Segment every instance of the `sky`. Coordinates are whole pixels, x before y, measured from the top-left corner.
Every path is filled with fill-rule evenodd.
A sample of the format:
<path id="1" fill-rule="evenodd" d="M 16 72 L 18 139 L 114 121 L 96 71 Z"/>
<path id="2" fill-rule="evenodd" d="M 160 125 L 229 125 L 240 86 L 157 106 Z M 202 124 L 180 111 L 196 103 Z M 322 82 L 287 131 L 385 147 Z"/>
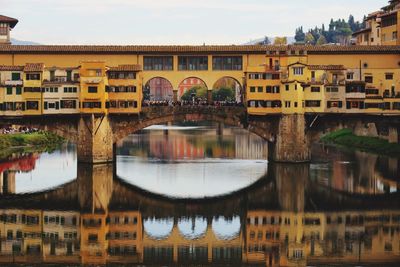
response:
<path id="1" fill-rule="evenodd" d="M 16 39 L 32 41 L 44 44 L 143 44 L 147 45 L 170 44 L 185 44 L 192 45 L 213 44 L 241 44 L 266 36 L 294 36 L 294 31 L 298 26 L 303 25 L 305 29 L 329 23 L 330 19 L 347 18 L 352 13 L 357 20 L 361 20 L 364 15 L 379 9 L 387 4 L 387 0 L 237 0 L 0 0 L 0 14 L 20 19 L 11 36 Z"/>

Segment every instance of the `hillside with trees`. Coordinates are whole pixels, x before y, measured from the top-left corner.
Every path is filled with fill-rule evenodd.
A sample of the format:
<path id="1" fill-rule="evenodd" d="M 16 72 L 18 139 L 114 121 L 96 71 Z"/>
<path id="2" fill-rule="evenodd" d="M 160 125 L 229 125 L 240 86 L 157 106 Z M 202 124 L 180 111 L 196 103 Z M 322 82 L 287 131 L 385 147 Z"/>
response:
<path id="1" fill-rule="evenodd" d="M 336 43 L 344 45 L 349 44 L 352 34 L 353 33 L 365 27 L 364 22 L 355 21 L 354 16 L 350 15 L 348 20 L 341 19 L 335 20 L 331 19 L 327 29 L 323 23 L 321 27 L 316 27 L 305 32 L 303 29 L 303 26 L 298 27 L 295 32 L 295 39 L 297 43 L 302 43 L 316 45 L 321 45 L 329 43 Z"/>

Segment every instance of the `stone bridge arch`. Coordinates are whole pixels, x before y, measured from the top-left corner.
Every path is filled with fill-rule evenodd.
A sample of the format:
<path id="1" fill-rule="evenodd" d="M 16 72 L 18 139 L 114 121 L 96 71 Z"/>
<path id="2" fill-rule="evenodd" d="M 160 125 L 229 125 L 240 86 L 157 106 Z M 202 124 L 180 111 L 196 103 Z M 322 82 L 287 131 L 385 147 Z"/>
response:
<path id="1" fill-rule="evenodd" d="M 143 112 L 138 117 L 123 117 L 125 116 L 112 117 L 111 121 L 113 132 L 113 142 L 116 143 L 131 134 L 150 126 L 157 124 L 165 124 L 171 122 L 196 121 L 210 121 L 220 123 L 226 125 L 244 128 L 266 140 L 270 140 L 275 128 L 275 120 L 273 119 L 266 121 L 261 124 L 253 123 L 249 126 L 246 110 L 244 107 L 225 107 L 203 106 L 186 106 L 162 107 L 151 107 L 143 108 Z"/>

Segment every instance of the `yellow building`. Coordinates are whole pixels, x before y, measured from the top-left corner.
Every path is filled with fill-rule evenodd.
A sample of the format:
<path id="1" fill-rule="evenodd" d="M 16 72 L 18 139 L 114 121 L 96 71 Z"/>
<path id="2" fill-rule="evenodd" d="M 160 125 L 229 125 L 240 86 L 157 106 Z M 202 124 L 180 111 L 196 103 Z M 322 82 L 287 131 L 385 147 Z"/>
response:
<path id="1" fill-rule="evenodd" d="M 107 69 L 108 85 L 106 88 L 108 93 L 108 107 L 110 113 L 139 113 L 141 109 L 142 99 L 142 86 L 141 65 L 120 65 L 117 67 L 111 67 Z"/>
<path id="2" fill-rule="evenodd" d="M 259 66 L 248 66 L 245 73 L 246 77 L 246 97 L 249 114 L 260 115 L 282 113 L 281 94 L 281 81 L 280 83 L 281 75 L 281 65 L 285 59 L 275 56 L 277 55 L 269 55 L 271 56 L 266 58 L 267 62 L 265 62 Z"/>
<path id="3" fill-rule="evenodd" d="M 103 114 L 107 113 L 107 109 L 106 104 L 108 101 L 108 92 L 106 92 L 106 86 L 108 82 L 106 71 L 106 63 L 103 61 L 85 61 L 81 63 L 80 74 L 80 107 L 81 113 L 99 113 Z"/>
<path id="4" fill-rule="evenodd" d="M 18 116 L 23 115 L 25 108 L 25 104 L 24 100 L 22 96 L 23 76 L 23 66 L 8 66 L 0 65 L 0 114 L 8 116 Z"/>
<path id="5" fill-rule="evenodd" d="M 42 95 L 42 84 L 44 67 L 44 63 L 27 63 L 24 68 L 23 86 L 23 91 L 22 96 L 25 101 L 25 110 L 24 115 L 39 115 L 43 114 Z"/>

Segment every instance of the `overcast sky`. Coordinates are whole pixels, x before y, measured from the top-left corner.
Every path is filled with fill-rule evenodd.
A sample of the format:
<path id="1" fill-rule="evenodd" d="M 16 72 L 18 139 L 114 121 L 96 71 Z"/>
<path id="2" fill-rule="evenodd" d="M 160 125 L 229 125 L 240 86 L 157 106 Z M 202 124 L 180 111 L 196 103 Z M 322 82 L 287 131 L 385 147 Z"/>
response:
<path id="1" fill-rule="evenodd" d="M 386 4 L 388 0 L 231 0 L 0 0 L 0 14 L 17 18 L 20 22 L 12 32 L 13 38 L 38 42 L 45 44 L 204 44 L 240 44 L 266 35 L 271 36 L 293 36 L 296 27 L 302 25 L 306 28 L 329 23 L 330 18 L 347 18 L 352 13 L 356 19 L 362 19 L 363 15 L 378 9 Z"/>

